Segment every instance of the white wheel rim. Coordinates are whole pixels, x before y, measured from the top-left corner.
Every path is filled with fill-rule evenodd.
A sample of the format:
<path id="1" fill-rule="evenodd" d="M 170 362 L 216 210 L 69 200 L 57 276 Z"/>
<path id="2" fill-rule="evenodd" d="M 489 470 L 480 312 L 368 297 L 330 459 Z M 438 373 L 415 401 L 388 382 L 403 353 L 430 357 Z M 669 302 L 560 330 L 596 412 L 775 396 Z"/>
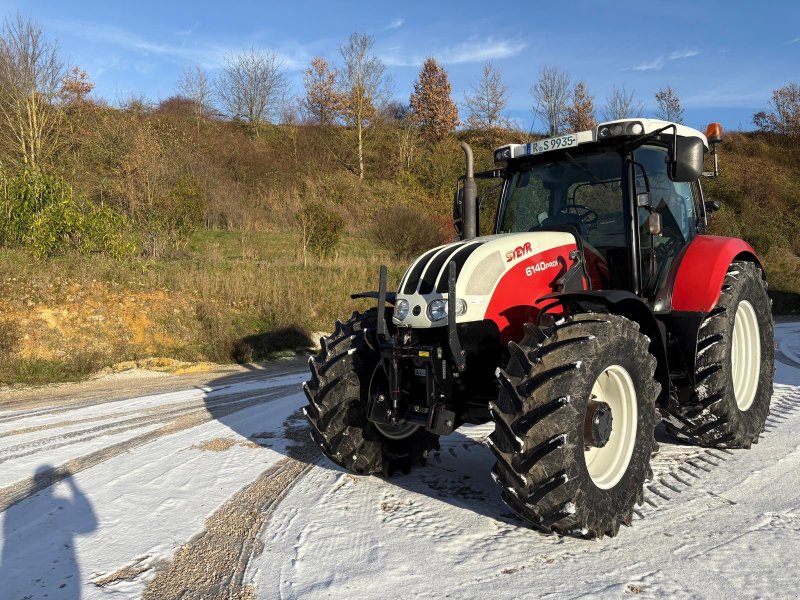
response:
<path id="1" fill-rule="evenodd" d="M 597 402 L 604 402 L 610 407 L 612 416 L 612 430 L 608 441 L 603 448 L 586 448 L 584 455 L 587 468 L 593 482 L 599 489 L 611 489 L 620 481 L 627 469 L 634 449 L 637 431 L 638 409 L 636 391 L 632 380 L 627 370 L 618 365 L 612 365 L 605 369 L 596 380 L 592 388 L 592 399 Z"/>
<path id="2" fill-rule="evenodd" d="M 760 374 L 760 361 L 761 357 L 759 325 L 754 308 L 748 301 L 742 300 L 739 304 L 735 315 L 731 347 L 731 368 L 734 394 L 737 406 L 742 411 L 748 410 L 754 401 Z"/>

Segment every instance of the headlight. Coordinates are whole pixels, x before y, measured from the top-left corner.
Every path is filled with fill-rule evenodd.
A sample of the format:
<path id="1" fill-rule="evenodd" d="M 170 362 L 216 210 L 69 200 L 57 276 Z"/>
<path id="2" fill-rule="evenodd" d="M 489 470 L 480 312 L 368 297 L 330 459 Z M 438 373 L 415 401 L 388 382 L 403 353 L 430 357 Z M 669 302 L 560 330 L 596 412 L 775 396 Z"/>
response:
<path id="1" fill-rule="evenodd" d="M 407 300 L 403 299 L 398 299 L 395 305 L 394 312 L 394 316 L 397 320 L 402 321 L 407 317 L 409 310 L 409 304 Z"/>
<path id="2" fill-rule="evenodd" d="M 438 321 L 446 317 L 448 313 L 448 303 L 446 299 L 438 299 L 432 301 L 428 306 L 427 311 L 427 315 L 432 322 Z M 465 314 L 467 310 L 467 304 L 465 300 L 461 299 L 456 299 L 456 316 L 461 316 Z"/>
<path id="3" fill-rule="evenodd" d="M 611 134 L 615 136 L 620 135 L 623 133 L 623 126 L 620 124 L 616 124 L 611 127 Z"/>

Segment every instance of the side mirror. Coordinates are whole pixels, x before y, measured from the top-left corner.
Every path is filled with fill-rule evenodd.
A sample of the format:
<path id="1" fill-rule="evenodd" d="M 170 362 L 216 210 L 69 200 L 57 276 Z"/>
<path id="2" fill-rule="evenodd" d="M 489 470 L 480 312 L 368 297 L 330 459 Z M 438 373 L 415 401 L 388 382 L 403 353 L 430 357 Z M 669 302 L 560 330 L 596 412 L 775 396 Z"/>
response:
<path id="1" fill-rule="evenodd" d="M 660 235 L 662 232 L 662 221 L 660 213 L 656 212 L 652 212 L 649 216 L 647 220 L 647 225 L 649 235 Z"/>
<path id="2" fill-rule="evenodd" d="M 675 182 L 690 182 L 698 180 L 703 175 L 703 166 L 705 150 L 705 146 L 702 140 L 696 137 L 690 137 L 676 136 L 675 148 L 673 149 L 674 157 L 670 167 L 670 179 Z"/>
<path id="3" fill-rule="evenodd" d="M 721 202 L 718 200 L 708 200 L 704 202 L 706 213 L 712 213 L 719 210 L 721 207 Z"/>

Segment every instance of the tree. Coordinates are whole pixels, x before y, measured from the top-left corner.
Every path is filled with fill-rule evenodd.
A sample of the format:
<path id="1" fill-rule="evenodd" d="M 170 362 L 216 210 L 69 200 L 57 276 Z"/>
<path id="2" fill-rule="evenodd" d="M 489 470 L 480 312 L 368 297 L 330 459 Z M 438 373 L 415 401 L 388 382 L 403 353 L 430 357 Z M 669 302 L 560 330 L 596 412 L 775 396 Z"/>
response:
<path id="1" fill-rule="evenodd" d="M 458 123 L 458 110 L 451 98 L 451 88 L 446 70 L 439 65 L 434 58 L 427 58 L 414 85 L 414 90 L 409 100 L 416 122 L 420 125 L 424 138 L 429 141 L 437 141 L 455 128 Z"/>
<path id="2" fill-rule="evenodd" d="M 566 108 L 566 123 L 571 131 L 583 131 L 593 129 L 597 123 L 595 116 L 593 97 L 587 93 L 584 81 L 579 81 L 574 88 L 572 96 L 572 104 Z"/>
<path id="3" fill-rule="evenodd" d="M 217 93 L 228 115 L 232 118 L 244 121 L 253 127 L 257 135 L 261 125 L 279 115 L 287 86 L 285 71 L 283 65 L 275 51 L 264 51 L 253 49 L 235 55 L 231 55 L 225 58 L 221 74 L 217 82 Z"/>
<path id="4" fill-rule="evenodd" d="M 195 64 L 184 69 L 178 81 L 178 88 L 182 95 L 192 101 L 195 115 L 198 121 L 205 117 L 209 108 L 211 93 L 210 85 L 207 74 L 200 64 Z"/>
<path id="5" fill-rule="evenodd" d="M 567 122 L 569 97 L 570 93 L 570 78 L 568 73 L 561 71 L 556 65 L 543 67 L 536 82 L 530 89 L 534 99 L 533 113 L 546 125 L 548 135 L 553 136 L 561 132 Z"/>
<path id="6" fill-rule="evenodd" d="M 82 105 L 88 102 L 87 98 L 95 86 L 89 79 L 88 74 L 75 65 L 62 80 L 59 95 L 60 99 L 63 104 L 73 106 L 78 105 Z"/>
<path id="7" fill-rule="evenodd" d="M 37 170 L 42 162 L 54 153 L 60 143 L 61 125 L 61 113 L 57 104 L 65 75 L 63 65 L 59 59 L 56 45 L 46 40 L 39 25 L 18 15 L 16 19 L 5 22 L 0 33 L 0 124 L 0 137 L 18 161 L 33 170 Z"/>
<path id="8" fill-rule="evenodd" d="M 486 62 L 483 68 L 481 79 L 477 86 L 473 87 L 473 95 L 465 93 L 465 102 L 469 115 L 467 119 L 467 124 L 471 129 L 490 130 L 508 126 L 508 120 L 504 117 L 503 112 L 506 108 L 508 103 L 507 88 L 502 82 L 501 73 L 493 67 L 492 63 Z"/>
<path id="9" fill-rule="evenodd" d="M 344 104 L 344 99 L 337 87 L 339 76 L 338 70 L 329 66 L 328 62 L 323 57 L 315 57 L 308 68 L 304 72 L 303 76 L 305 91 L 305 97 L 302 101 L 302 107 L 306 115 L 306 119 L 313 124 L 325 126 L 334 124 L 342 112 Z"/>
<path id="10" fill-rule="evenodd" d="M 796 83 L 791 83 L 773 91 L 769 107 L 770 111 L 760 111 L 754 114 L 753 119 L 754 124 L 761 130 L 792 136 L 800 136 L 800 86 Z"/>
<path id="11" fill-rule="evenodd" d="M 669 86 L 659 90 L 655 95 L 657 106 L 656 116 L 663 120 L 678 123 L 682 123 L 684 110 L 681 106 L 680 101 L 675 91 Z"/>
<path id="12" fill-rule="evenodd" d="M 374 43 L 374 37 L 365 34 L 352 33 L 347 44 L 339 47 L 344 63 L 344 72 L 342 76 L 341 89 L 344 100 L 343 113 L 346 124 L 355 129 L 357 140 L 357 148 L 358 174 L 360 179 L 364 178 L 365 171 L 364 160 L 364 138 L 367 130 L 373 123 L 377 114 L 377 106 L 386 95 L 385 64 L 378 58 L 371 54 Z"/>
<path id="13" fill-rule="evenodd" d="M 638 117 L 642 115 L 644 111 L 643 105 L 639 102 L 635 100 L 635 91 L 628 92 L 623 84 L 619 87 L 615 85 L 606 100 L 605 104 L 601 110 L 601 114 L 603 121 L 612 121 L 632 117 Z"/>

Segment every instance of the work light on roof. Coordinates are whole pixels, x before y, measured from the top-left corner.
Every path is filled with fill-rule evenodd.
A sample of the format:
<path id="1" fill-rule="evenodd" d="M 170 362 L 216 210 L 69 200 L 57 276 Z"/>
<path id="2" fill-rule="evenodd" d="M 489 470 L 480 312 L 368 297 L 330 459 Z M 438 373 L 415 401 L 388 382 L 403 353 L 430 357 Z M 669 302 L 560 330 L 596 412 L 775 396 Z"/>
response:
<path id="1" fill-rule="evenodd" d="M 641 135 L 644 131 L 643 123 L 636 121 L 623 121 L 625 122 L 612 123 L 601 125 L 598 129 L 598 139 L 605 139 L 616 136 L 627 135 Z"/>

